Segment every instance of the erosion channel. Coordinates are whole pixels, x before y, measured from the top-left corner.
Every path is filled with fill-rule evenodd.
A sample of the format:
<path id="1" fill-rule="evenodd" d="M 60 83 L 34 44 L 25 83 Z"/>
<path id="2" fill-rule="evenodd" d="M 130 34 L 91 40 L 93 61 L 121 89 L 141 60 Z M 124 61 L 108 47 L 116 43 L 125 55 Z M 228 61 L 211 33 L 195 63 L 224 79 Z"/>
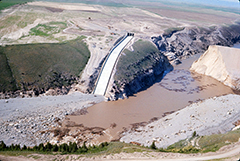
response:
<path id="1" fill-rule="evenodd" d="M 162 79 L 161 78 L 150 88 L 126 99 L 122 100 L 99 103 L 87 109 L 86 115 L 68 116 L 68 121 L 72 121 L 79 125 L 80 124 L 84 125 L 84 127 L 100 127 L 105 129 L 103 135 L 96 137 L 89 142 L 96 144 L 102 141 L 118 140 L 121 135 L 121 132 L 129 128 L 135 128 L 139 126 L 145 125 L 149 122 L 153 121 L 173 112 L 183 108 L 193 102 L 195 102 L 212 97 L 233 93 L 232 89 L 210 77 L 189 72 L 189 69 L 193 61 L 199 58 L 200 54 L 197 54 L 190 58 L 182 61 L 182 64 L 175 66 L 173 71 L 169 73 Z"/>

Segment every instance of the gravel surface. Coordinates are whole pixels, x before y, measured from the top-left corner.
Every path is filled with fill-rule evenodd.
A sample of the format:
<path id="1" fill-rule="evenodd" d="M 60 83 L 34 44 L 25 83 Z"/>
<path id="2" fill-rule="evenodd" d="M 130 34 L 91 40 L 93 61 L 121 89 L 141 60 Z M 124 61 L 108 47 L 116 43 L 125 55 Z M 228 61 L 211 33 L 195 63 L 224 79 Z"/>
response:
<path id="1" fill-rule="evenodd" d="M 76 92 L 68 95 L 54 96 L 44 96 L 29 98 L 16 98 L 4 100 L 0 100 L 0 140 L 3 140 L 7 145 L 14 144 L 20 144 L 22 147 L 25 143 L 26 146 L 33 146 L 37 144 L 44 143 L 51 140 L 53 134 L 49 130 L 60 126 L 59 122 L 61 122 L 65 117 L 65 116 L 74 112 L 77 110 L 88 107 L 96 103 L 99 103 L 105 99 L 101 96 L 89 95 L 83 94 L 79 92 Z"/>
<path id="2" fill-rule="evenodd" d="M 155 141 L 157 147 L 166 147 L 176 142 L 187 138 L 191 136 L 195 130 L 199 135 L 208 135 L 216 133 L 223 133 L 229 131 L 234 127 L 233 123 L 237 121 L 240 117 L 240 96 L 231 94 L 226 96 L 216 97 L 202 101 L 203 102 L 194 103 L 181 110 L 167 116 L 144 127 L 140 127 L 133 131 L 129 131 L 123 134 L 123 136 L 120 141 L 129 143 L 130 142 L 137 142 L 146 146 L 150 146 L 153 141 Z"/>

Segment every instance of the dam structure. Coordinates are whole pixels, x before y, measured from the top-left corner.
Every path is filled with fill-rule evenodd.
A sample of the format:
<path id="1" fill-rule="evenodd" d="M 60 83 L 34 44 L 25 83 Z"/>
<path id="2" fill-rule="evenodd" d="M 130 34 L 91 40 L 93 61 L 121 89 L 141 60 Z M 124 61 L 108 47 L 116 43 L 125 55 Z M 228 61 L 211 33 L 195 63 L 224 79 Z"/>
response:
<path id="1" fill-rule="evenodd" d="M 95 85 L 95 90 L 94 88 L 93 94 L 99 95 L 103 95 L 104 96 L 106 92 L 108 86 L 112 73 L 113 70 L 118 58 L 123 50 L 126 46 L 132 39 L 134 36 L 134 34 L 132 33 L 127 33 L 122 40 L 115 45 L 110 51 L 102 67 Z"/>

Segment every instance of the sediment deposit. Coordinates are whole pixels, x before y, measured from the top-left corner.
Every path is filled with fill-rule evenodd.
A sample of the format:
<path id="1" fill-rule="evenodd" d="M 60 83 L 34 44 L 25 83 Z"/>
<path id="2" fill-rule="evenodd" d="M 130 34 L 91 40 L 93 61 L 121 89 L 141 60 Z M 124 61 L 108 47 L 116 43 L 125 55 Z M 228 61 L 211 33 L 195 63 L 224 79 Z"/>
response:
<path id="1" fill-rule="evenodd" d="M 123 136 L 120 141 L 129 143 L 130 142 L 136 142 L 146 146 L 150 146 L 154 140 L 157 147 L 166 147 L 178 141 L 191 137 L 194 131 L 201 136 L 205 135 L 209 135 L 219 133 L 224 133 L 231 130 L 234 126 L 233 123 L 239 120 L 240 114 L 239 104 L 240 102 L 240 96 L 231 94 L 226 96 L 216 97 L 195 103 L 194 103 L 179 111 L 177 111 L 157 121 L 151 123 L 146 126 L 137 128 L 132 131 L 129 131 L 123 134 Z"/>
<path id="2" fill-rule="evenodd" d="M 71 94 L 59 96 L 45 96 L 29 98 L 13 98 L 5 100 L 0 100 L 0 112 L 0 140 L 4 141 L 7 145 L 16 144 L 24 145 L 28 146 L 32 146 L 48 142 L 52 139 L 54 134 L 53 130 L 60 127 L 66 115 L 68 115 L 99 102 L 104 101 L 103 97 L 99 96 L 89 95 L 83 94 L 79 92 L 76 92 Z"/>

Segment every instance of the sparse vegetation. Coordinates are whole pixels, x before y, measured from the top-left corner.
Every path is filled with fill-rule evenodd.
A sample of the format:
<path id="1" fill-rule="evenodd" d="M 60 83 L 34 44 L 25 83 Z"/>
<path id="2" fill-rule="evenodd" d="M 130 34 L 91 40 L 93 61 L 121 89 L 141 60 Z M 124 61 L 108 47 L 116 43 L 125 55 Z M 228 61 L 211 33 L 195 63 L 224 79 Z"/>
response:
<path id="1" fill-rule="evenodd" d="M 197 133 L 196 135 L 196 131 L 194 131 L 192 135 L 192 137 L 196 137 Z"/>
<path id="2" fill-rule="evenodd" d="M 154 58 L 156 54 L 157 55 L 160 54 L 157 48 L 151 42 L 145 41 L 140 41 L 142 40 L 135 42 L 133 45 L 133 51 L 126 49 L 122 52 L 126 54 L 125 55 L 121 55 L 121 58 L 120 56 L 116 69 L 117 67 L 117 71 L 114 77 L 115 77 L 115 80 L 126 80 L 130 81 L 134 79 L 135 74 L 138 74 L 144 71 L 156 61 Z"/>
<path id="3" fill-rule="evenodd" d="M 188 139 L 182 140 L 178 142 L 171 145 L 165 149 L 161 148 L 160 151 L 165 152 L 187 153 L 196 153 L 200 152 L 204 153 L 209 152 L 215 152 L 224 146 L 238 141 L 240 137 L 240 130 L 235 130 L 237 131 L 231 131 L 225 134 L 217 134 L 206 136 L 198 136 L 198 135 L 194 133 L 193 134 L 194 137 L 192 137 Z"/>
<path id="4" fill-rule="evenodd" d="M 186 153 L 196 153 L 203 152 L 203 153 L 211 151 L 214 152 L 218 150 L 223 146 L 233 142 L 237 142 L 240 137 L 240 130 L 235 130 L 237 131 L 232 131 L 225 134 L 218 134 L 207 136 L 203 136 L 199 137 L 199 136 L 192 137 L 188 139 L 182 140 L 170 146 L 165 149 L 161 148 L 159 150 L 156 146 L 154 140 L 150 147 L 146 147 L 130 144 L 118 142 L 104 142 L 97 146 L 95 145 L 90 146 L 86 146 L 85 142 L 81 147 L 75 143 L 71 143 L 67 144 L 66 143 L 59 145 L 55 144 L 53 145 L 49 143 L 44 145 L 42 143 L 31 148 L 26 146 L 20 147 L 20 145 L 16 145 L 12 144 L 13 145 L 8 146 L 2 141 L 0 141 L 0 154 L 15 156 L 22 155 L 26 156 L 32 154 L 36 153 L 49 154 L 83 154 L 88 156 L 97 155 L 106 155 L 119 153 L 124 152 L 128 153 L 141 152 L 145 151 L 150 153 L 152 150 L 157 151 L 163 152 Z M 198 140 L 199 147 L 194 145 L 192 145 L 192 141 L 195 141 Z"/>
<path id="5" fill-rule="evenodd" d="M 1 49 L 0 47 L 0 91 L 4 92 L 8 91 L 13 90 L 13 91 L 17 89 L 15 79 L 13 78 L 11 69 L 8 63 L 7 57 L 6 56 Z"/>
<path id="6" fill-rule="evenodd" d="M 0 23 L 0 29 L 2 29 L 7 28 L 7 27 L 12 25 L 13 24 L 21 18 L 21 16 L 13 15 L 7 17 L 2 21 Z"/>
<path id="7" fill-rule="evenodd" d="M 237 142 L 239 140 L 240 136 L 240 130 L 234 130 L 236 131 L 231 131 L 225 134 L 216 134 L 208 136 L 202 136 L 200 140 L 199 141 L 199 145 L 201 148 L 203 152 L 207 152 L 211 151 L 214 152 L 218 150 L 225 145 L 227 145 L 231 143 Z"/>
<path id="8" fill-rule="evenodd" d="M 193 153 L 197 153 L 201 151 L 195 147 L 191 145 L 187 145 L 187 146 L 180 148 L 176 148 L 174 145 L 176 144 L 169 146 L 168 148 L 164 149 L 162 148 L 158 150 L 162 152 L 166 152 L 181 153 L 188 153 L 186 154 Z"/>
<path id="9" fill-rule="evenodd" d="M 77 39 L 61 43 L 51 44 L 37 44 L 15 45 L 8 46 L 4 47 L 0 47 L 0 52 L 1 60 L 1 75 L 0 88 L 1 92 L 8 91 L 15 91 L 17 87 L 19 89 L 29 90 L 36 89 L 37 91 L 41 91 L 57 87 L 68 86 L 72 84 L 77 78 L 81 72 L 84 68 L 87 62 L 90 57 L 90 53 L 86 45 L 82 40 L 85 37 L 81 37 Z"/>
<path id="10" fill-rule="evenodd" d="M 35 27 L 31 29 L 30 34 L 30 35 L 41 36 L 48 36 L 59 33 L 59 32 L 67 27 L 67 23 L 63 22 L 48 22 L 50 23 L 43 24 L 39 24 Z"/>
<path id="11" fill-rule="evenodd" d="M 1 19 L 0 24 L 0 28 L 1 32 L 0 33 L 0 37 L 8 33 L 16 31 L 20 28 L 23 28 L 30 24 L 34 23 L 35 19 L 36 21 L 37 16 L 42 16 L 41 14 L 37 14 L 29 12 L 30 13 L 18 12 L 18 14 L 16 14 L 8 15 Z M 24 34 L 22 37 L 26 37 L 27 35 Z"/>

